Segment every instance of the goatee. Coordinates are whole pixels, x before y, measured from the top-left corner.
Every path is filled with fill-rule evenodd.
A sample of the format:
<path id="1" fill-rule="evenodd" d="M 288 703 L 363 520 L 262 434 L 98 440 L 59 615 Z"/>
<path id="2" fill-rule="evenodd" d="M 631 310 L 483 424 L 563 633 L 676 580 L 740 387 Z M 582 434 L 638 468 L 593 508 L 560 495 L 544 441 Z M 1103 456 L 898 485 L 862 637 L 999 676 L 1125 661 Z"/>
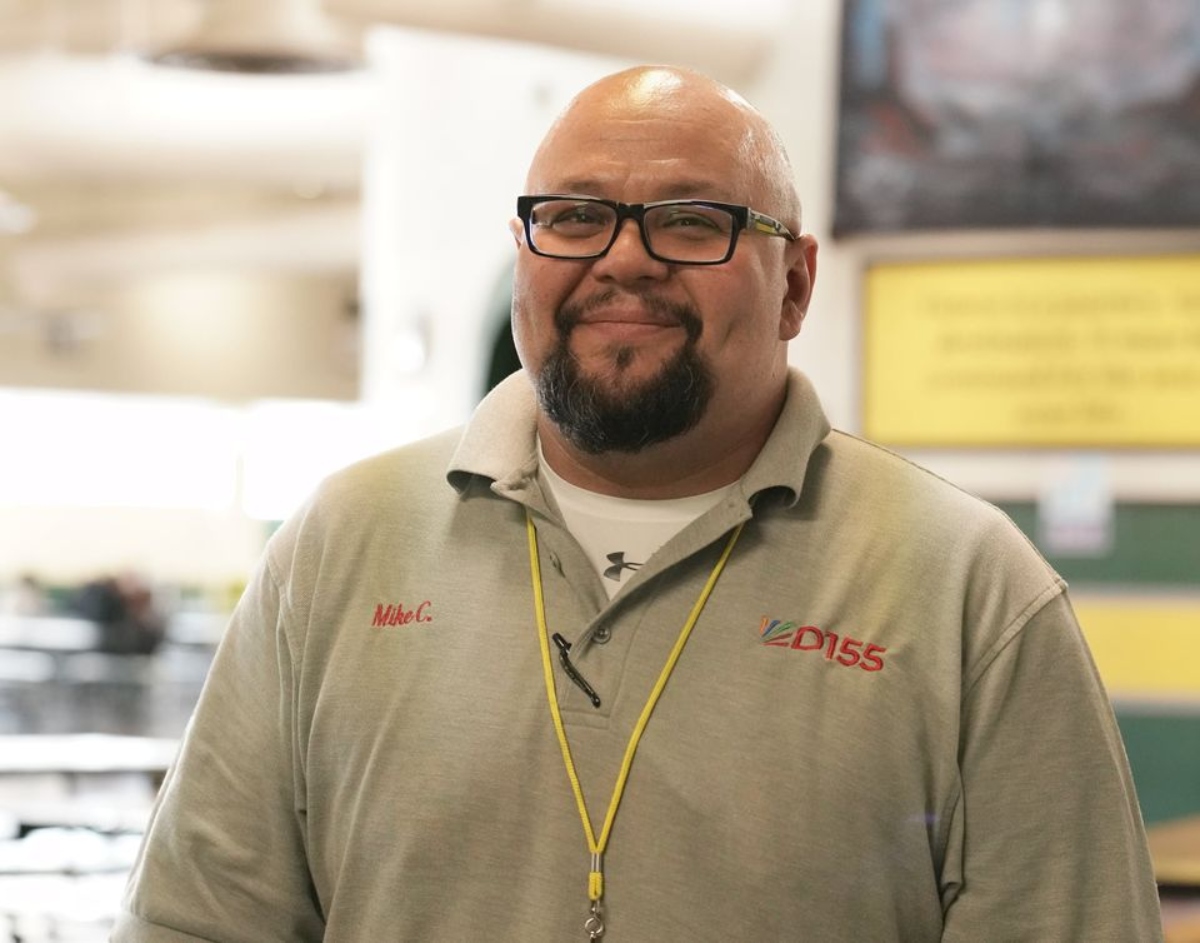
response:
<path id="1" fill-rule="evenodd" d="M 649 446 L 672 439 L 694 428 L 706 411 L 714 386 L 711 373 L 695 349 L 702 327 L 699 318 L 687 307 L 646 299 L 647 306 L 669 312 L 684 328 L 688 337 L 682 347 L 652 375 L 639 382 L 605 383 L 602 377 L 584 375 L 569 346 L 570 335 L 586 307 L 565 305 L 554 317 L 560 339 L 534 379 L 540 407 L 570 443 L 582 451 L 592 454 L 611 452 L 635 453 Z M 611 351 L 611 373 L 617 378 L 628 369 L 639 354 L 635 348 L 623 345 Z M 601 305 L 605 299 L 594 299 L 588 307 Z"/>

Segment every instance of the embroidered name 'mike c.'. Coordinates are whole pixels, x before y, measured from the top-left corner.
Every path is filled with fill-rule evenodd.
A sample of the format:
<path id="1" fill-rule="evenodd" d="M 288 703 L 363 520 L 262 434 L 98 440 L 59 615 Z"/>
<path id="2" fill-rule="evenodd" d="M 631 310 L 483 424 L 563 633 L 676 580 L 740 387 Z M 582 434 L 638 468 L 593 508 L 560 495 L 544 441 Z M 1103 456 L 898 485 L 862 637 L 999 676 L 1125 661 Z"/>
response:
<path id="1" fill-rule="evenodd" d="M 431 600 L 425 600 L 414 608 L 406 608 L 403 603 L 387 604 L 380 603 L 376 607 L 373 619 L 371 624 L 373 628 L 406 625 L 417 623 L 428 623 L 433 621 L 432 604 Z"/>

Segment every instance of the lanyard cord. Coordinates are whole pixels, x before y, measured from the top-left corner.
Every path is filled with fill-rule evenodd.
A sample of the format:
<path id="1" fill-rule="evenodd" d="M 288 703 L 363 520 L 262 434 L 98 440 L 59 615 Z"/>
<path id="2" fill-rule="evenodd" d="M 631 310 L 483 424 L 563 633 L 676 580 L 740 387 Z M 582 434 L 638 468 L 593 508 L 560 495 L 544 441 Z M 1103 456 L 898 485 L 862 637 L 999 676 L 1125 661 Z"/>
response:
<path id="1" fill-rule="evenodd" d="M 690 635 L 733 550 L 744 523 L 734 529 L 683 627 L 634 728 L 627 746 L 598 841 L 588 814 L 582 789 L 572 757 L 556 694 L 546 619 L 536 529 L 528 512 L 526 517 L 533 591 L 546 688 L 552 717 L 567 773 L 576 801 L 591 855 L 588 895 L 593 904 L 593 914 L 599 913 L 595 906 L 603 896 L 603 868 L 602 859 L 631 768 L 634 756 L 645 728 Z"/>

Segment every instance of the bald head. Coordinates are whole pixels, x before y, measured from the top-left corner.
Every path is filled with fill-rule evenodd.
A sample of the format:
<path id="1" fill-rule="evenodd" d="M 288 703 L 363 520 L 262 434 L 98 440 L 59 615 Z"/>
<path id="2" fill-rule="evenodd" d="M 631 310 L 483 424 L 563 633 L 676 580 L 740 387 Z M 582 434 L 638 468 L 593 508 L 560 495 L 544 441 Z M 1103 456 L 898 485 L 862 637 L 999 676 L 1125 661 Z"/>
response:
<path id="1" fill-rule="evenodd" d="M 682 146 L 703 148 L 727 154 L 729 187 L 749 192 L 726 195 L 735 202 L 753 202 L 757 208 L 779 218 L 794 232 L 800 232 L 800 206 L 787 153 L 777 132 L 753 106 L 737 93 L 703 74 L 675 67 L 641 66 L 608 75 L 581 91 L 555 120 L 534 156 L 527 180 L 527 192 L 551 192 L 551 180 L 559 171 L 559 157 L 583 146 L 612 148 L 616 153 L 621 147 L 622 130 L 656 124 L 693 133 L 680 142 Z"/>

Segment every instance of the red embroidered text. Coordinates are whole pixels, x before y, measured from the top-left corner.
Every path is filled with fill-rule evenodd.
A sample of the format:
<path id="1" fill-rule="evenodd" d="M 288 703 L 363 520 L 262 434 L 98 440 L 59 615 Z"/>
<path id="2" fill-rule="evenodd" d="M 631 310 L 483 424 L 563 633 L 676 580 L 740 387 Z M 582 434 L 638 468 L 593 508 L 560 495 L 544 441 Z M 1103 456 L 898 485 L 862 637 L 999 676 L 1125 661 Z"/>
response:
<path id="1" fill-rule="evenodd" d="M 418 623 L 427 623 L 433 621 L 431 601 L 427 600 L 421 603 L 415 608 L 406 608 L 403 603 L 391 604 L 378 604 L 376 608 L 372 622 L 372 627 L 397 626 Z"/>

